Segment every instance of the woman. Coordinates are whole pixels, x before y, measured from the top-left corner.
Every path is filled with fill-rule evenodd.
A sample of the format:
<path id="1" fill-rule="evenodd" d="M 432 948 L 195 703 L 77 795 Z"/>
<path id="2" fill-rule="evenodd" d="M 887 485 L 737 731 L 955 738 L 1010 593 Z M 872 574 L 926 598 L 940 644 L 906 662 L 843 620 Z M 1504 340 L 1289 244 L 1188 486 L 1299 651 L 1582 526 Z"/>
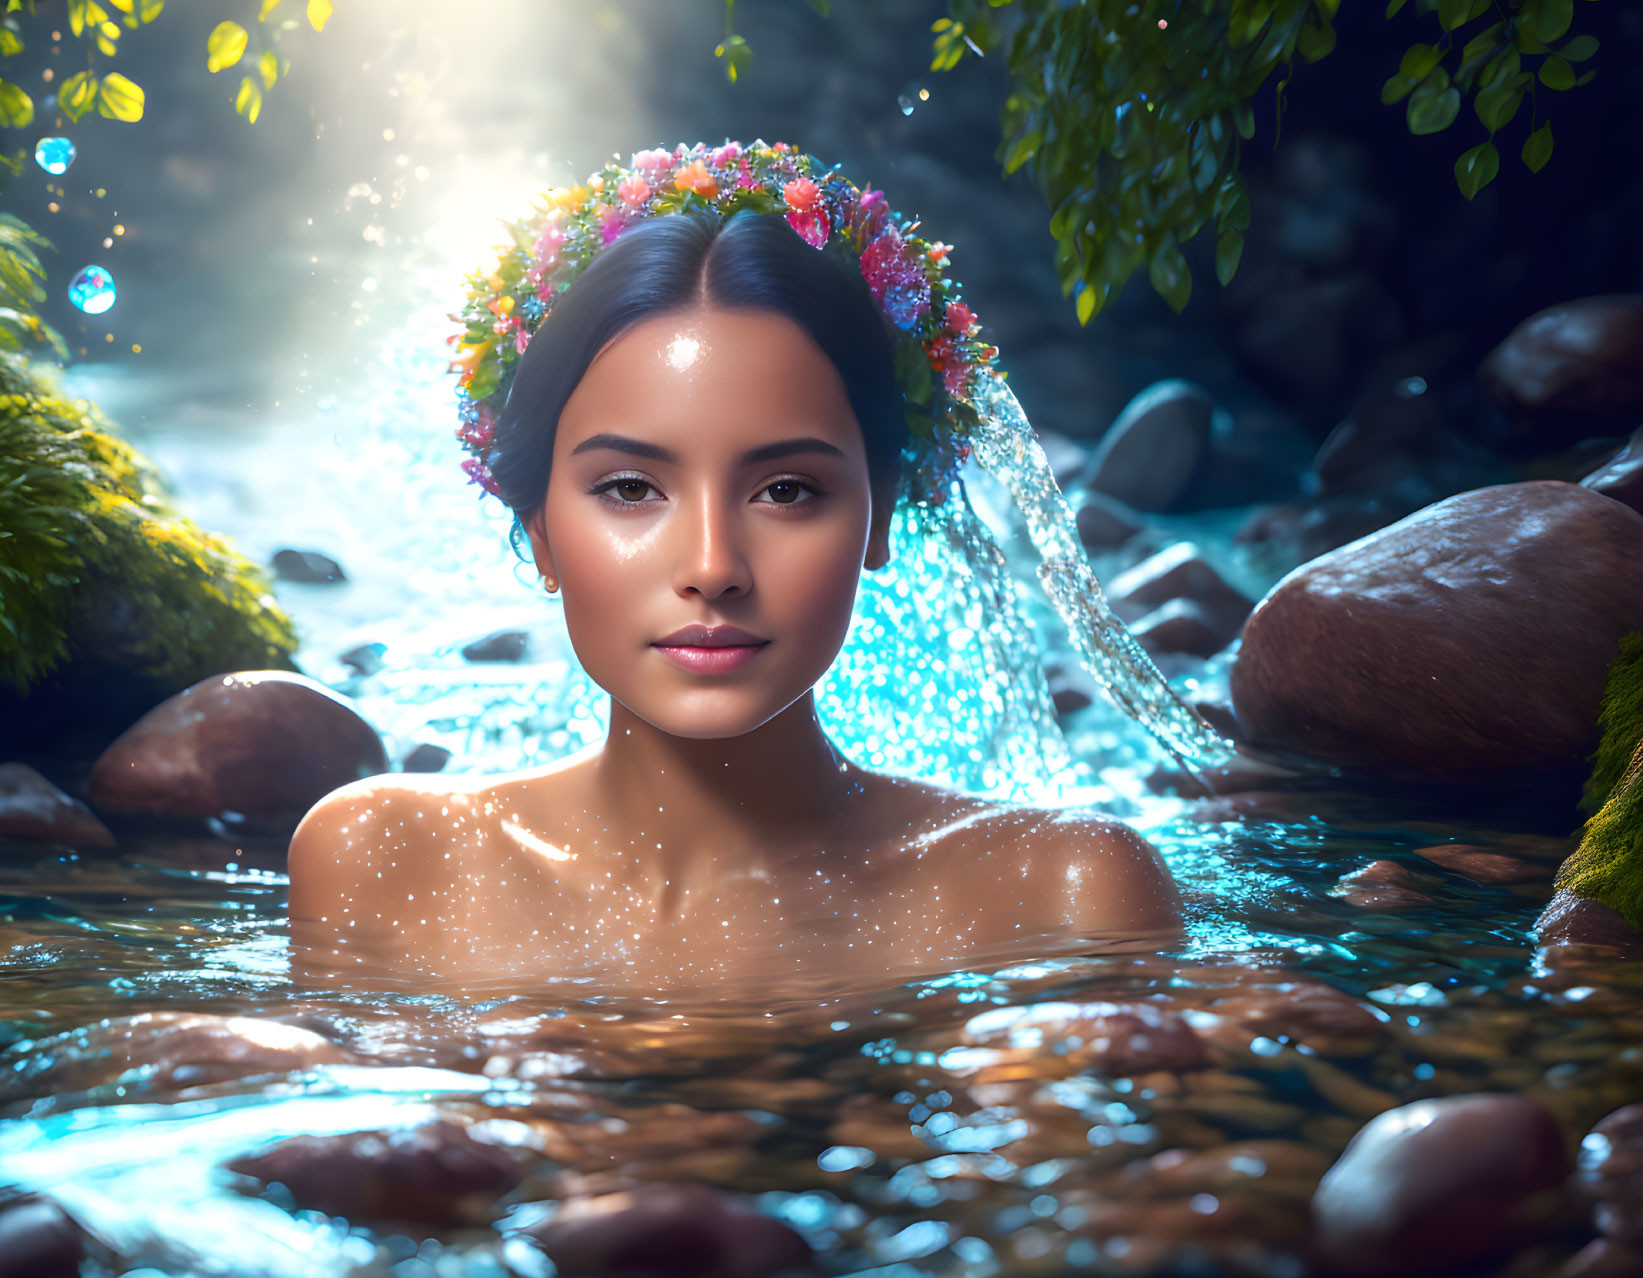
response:
<path id="1" fill-rule="evenodd" d="M 1115 820 L 995 804 L 850 764 L 818 724 L 813 690 L 845 641 L 860 574 L 888 563 L 890 515 L 899 489 L 909 421 L 884 302 L 848 256 L 821 253 L 794 216 L 746 209 L 650 218 L 622 228 L 590 261 L 520 349 L 502 412 L 485 426 L 483 482 L 513 508 L 548 592 L 562 591 L 569 638 L 589 676 L 611 695 L 607 741 L 577 758 L 523 774 L 466 778 L 376 777 L 340 789 L 310 811 L 290 844 L 291 911 L 296 942 L 310 965 L 377 965 L 457 976 L 518 974 L 659 989 L 794 971 L 866 978 L 941 971 L 985 957 L 1043 953 L 1051 939 L 1161 937 L 1176 926 L 1177 896 L 1168 872 L 1147 842 Z"/>

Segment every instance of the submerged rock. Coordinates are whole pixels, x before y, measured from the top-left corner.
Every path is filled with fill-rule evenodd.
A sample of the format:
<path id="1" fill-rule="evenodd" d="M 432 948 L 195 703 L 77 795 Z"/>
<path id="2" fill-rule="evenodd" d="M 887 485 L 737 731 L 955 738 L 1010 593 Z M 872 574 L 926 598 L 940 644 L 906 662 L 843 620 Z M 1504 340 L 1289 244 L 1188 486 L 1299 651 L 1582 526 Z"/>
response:
<path id="1" fill-rule="evenodd" d="M 1085 494 L 1075 513 L 1076 526 L 1082 544 L 1090 550 L 1109 550 L 1122 546 L 1143 528 L 1143 522 L 1139 515 L 1117 498 L 1101 492 L 1090 492 Z"/>
<path id="2" fill-rule="evenodd" d="M 585 1278 L 621 1274 L 642 1274 L 650 1278 L 757 1278 L 794 1271 L 811 1272 L 811 1248 L 796 1231 L 719 1191 L 700 1184 L 652 1184 L 621 1192 L 565 1201 L 551 1219 L 526 1231 L 552 1259 L 561 1278 Z"/>
<path id="3" fill-rule="evenodd" d="M 1391 527 L 1306 564 L 1282 580 L 1250 615 L 1229 683 L 1237 716 L 1252 741 L 1388 778 L 1437 782 L 1499 781 L 1503 774 L 1577 769 L 1597 743 L 1597 715 L 1608 666 L 1622 635 L 1643 628 L 1643 516 L 1575 484 L 1535 481 L 1476 490 L 1436 503 Z"/>
<path id="4" fill-rule="evenodd" d="M 1133 398 L 1101 439 L 1084 479 L 1091 490 L 1113 497 L 1140 511 L 1165 511 L 1177 501 L 1204 464 L 1211 438 L 1214 404 L 1208 392 L 1190 382 L 1173 378 L 1152 385 Z"/>
<path id="5" fill-rule="evenodd" d="M 1421 1101 L 1379 1114 L 1361 1129 L 1319 1185 L 1312 1201 L 1314 1256 L 1326 1273 L 1372 1278 L 1454 1274 L 1470 1266 L 1507 1256 L 1532 1239 L 1563 1207 L 1562 1186 L 1570 1169 L 1562 1130 L 1547 1109 L 1521 1096 L 1478 1094 Z"/>
<path id="6" fill-rule="evenodd" d="M 23 763 L 0 763 L 0 839 L 36 841 L 74 848 L 109 848 L 115 845 L 114 837 L 86 806 L 60 790 L 33 768 Z"/>
<path id="7" fill-rule="evenodd" d="M 1212 1061 L 1204 1042 L 1176 1009 L 1154 1003 L 1049 1003 L 989 1010 L 974 1017 L 964 1026 L 964 1042 L 1028 1056 L 1052 1054 L 1079 1068 L 1092 1068 L 1110 1076 L 1128 1076 L 1156 1071 L 1186 1072 L 1207 1067 Z"/>
<path id="8" fill-rule="evenodd" d="M 1338 879 L 1334 893 L 1358 908 L 1376 910 L 1396 910 L 1409 906 L 1431 903 L 1432 897 L 1422 889 L 1412 874 L 1398 863 L 1387 860 L 1377 860 Z"/>
<path id="9" fill-rule="evenodd" d="M 206 679 L 154 708 L 107 748 L 92 770 L 89 786 L 93 803 L 105 813 L 197 820 L 215 818 L 272 828 L 292 827 L 318 799 L 345 783 L 387 771 L 387 760 L 378 734 L 344 699 L 314 680 L 277 671 L 251 671 Z"/>
<path id="10" fill-rule="evenodd" d="M 1486 389 L 1509 410 L 1521 415 L 1594 417 L 1603 418 L 1643 412 L 1643 294 L 1590 296 L 1550 307 L 1521 322 L 1484 360 L 1477 375 Z"/>
<path id="11" fill-rule="evenodd" d="M 275 1021 L 197 1013 L 157 1012 L 104 1021 L 36 1041 L 16 1044 L 0 1056 L 0 1102 L 89 1089 L 118 1081 L 128 1086 L 128 1100 L 137 1098 L 138 1090 L 170 1090 L 252 1075 L 287 1073 L 353 1059 L 344 1049 L 313 1031 Z"/>
<path id="12" fill-rule="evenodd" d="M 312 584 L 328 584 L 347 580 L 340 563 L 321 553 L 291 549 L 281 549 L 273 555 L 272 564 L 276 576 L 282 580 Z"/>
<path id="13" fill-rule="evenodd" d="M 31 1194 L 0 1202 L 0 1278 L 78 1278 L 83 1247 L 81 1229 L 55 1202 Z"/>
<path id="14" fill-rule="evenodd" d="M 268 1184 L 283 1184 L 296 1206 L 354 1220 L 403 1220 L 436 1227 L 487 1221 L 494 1212 L 496 1200 L 516 1187 L 523 1177 L 520 1157 L 512 1150 L 477 1140 L 460 1124 L 442 1121 L 411 1129 L 324 1135 L 305 1135 L 287 1139 L 262 1152 L 230 1161 L 228 1168 Z"/>
<path id="15" fill-rule="evenodd" d="M 1575 1189 L 1591 1207 L 1594 1226 L 1617 1246 L 1643 1253 L 1643 1104 L 1631 1104 L 1618 1109 L 1596 1123 L 1581 1143 L 1574 1183 Z"/>
<path id="16" fill-rule="evenodd" d="M 1558 890 L 1537 919 L 1534 931 L 1540 945 L 1594 945 L 1616 947 L 1643 947 L 1643 938 L 1618 911 L 1598 901 L 1584 898 L 1569 890 Z"/>
<path id="17" fill-rule="evenodd" d="M 517 630 L 500 630 L 487 635 L 464 646 L 461 651 L 466 660 L 478 662 L 516 662 L 522 659 L 528 647 L 529 637 L 526 632 Z"/>

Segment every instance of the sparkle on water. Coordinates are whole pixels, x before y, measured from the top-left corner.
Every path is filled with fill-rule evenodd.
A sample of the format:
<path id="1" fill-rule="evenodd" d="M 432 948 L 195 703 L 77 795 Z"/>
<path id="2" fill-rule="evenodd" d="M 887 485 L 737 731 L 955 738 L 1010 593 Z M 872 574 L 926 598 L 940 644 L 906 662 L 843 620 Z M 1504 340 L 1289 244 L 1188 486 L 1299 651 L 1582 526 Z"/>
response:
<path id="1" fill-rule="evenodd" d="M 74 143 L 68 137 L 43 137 L 38 143 L 35 150 L 35 159 L 39 166 L 48 173 L 59 176 L 66 172 L 73 162 L 77 153 Z"/>
<path id="2" fill-rule="evenodd" d="M 106 312 L 113 306 L 116 299 L 116 290 L 112 273 L 102 266 L 91 264 L 81 269 L 70 283 L 67 295 L 73 304 L 85 313 L 94 315 Z"/>
<path id="3" fill-rule="evenodd" d="M 856 763 L 1001 795 L 1092 803 L 1138 827 L 1164 854 L 1189 901 L 1186 941 L 1166 955 L 1054 955 L 811 999 L 698 1009 L 555 990 L 460 999 L 385 981 L 376 996 L 298 988 L 288 977 L 283 847 L 172 839 L 124 844 L 120 856 L 20 849 L 1 860 L 0 1099 L 13 1102 L 0 1129 L 0 1180 L 49 1192 L 133 1262 L 159 1273 L 288 1278 L 389 1272 L 455 1278 L 553 1272 L 520 1238 L 499 1234 L 407 1236 L 237 1193 L 220 1164 L 289 1135 L 407 1128 L 439 1115 L 519 1128 L 528 1149 L 573 1097 L 577 1133 L 656 1130 L 655 1142 L 611 1146 L 612 1165 L 649 1168 L 653 1178 L 758 1186 L 757 1206 L 802 1233 L 830 1271 L 982 1278 L 1065 1265 L 1114 1274 L 1147 1239 L 1094 1221 L 1127 1191 L 1115 1177 L 1171 1150 L 1217 1147 L 1248 1186 L 1191 1185 L 1181 1206 L 1212 1222 L 1237 1194 L 1265 1192 L 1266 1153 L 1332 1157 L 1371 1111 L 1424 1096 L 1549 1084 L 1558 1096 L 1635 1067 L 1639 1048 L 1611 1025 L 1617 981 L 1537 967 L 1527 933 L 1536 906 L 1519 889 L 1445 877 L 1412 849 L 1489 833 L 1438 824 L 1239 816 L 1206 825 L 1143 783 L 1159 753 L 1132 720 L 1102 701 L 1058 723 L 1046 699 L 1041 663 L 1075 661 L 1060 614 L 1034 579 L 1055 556 L 1042 528 L 1005 537 L 1003 562 L 978 552 L 1010 503 L 972 472 L 968 500 L 899 512 L 893 570 L 866 575 L 847 647 L 817 693 L 828 731 Z M 356 698 L 397 757 L 418 741 L 451 749 L 453 771 L 503 772 L 566 754 L 603 736 L 604 696 L 579 672 L 557 612 L 506 548 L 507 514 L 456 474 L 441 308 L 429 307 L 326 415 L 348 436 L 335 484 L 348 493 L 356 559 L 404 566 L 402 590 L 366 635 L 321 609 L 342 593 L 290 590 L 284 602 L 306 614 L 308 668 Z M 1215 1072 L 1230 1089 L 1203 1091 L 1165 1071 L 1117 1078 L 1080 1062 L 1089 1046 L 1057 1025 L 1090 1006 L 1180 999 L 1191 1025 L 1212 1028 L 1211 996 L 1238 995 L 1260 962 L 1285 965 L 1266 979 L 1325 981 L 1369 1007 L 1387 1035 L 1377 1055 L 1335 1060 L 1277 1023 L 1242 1032 L 1242 1063 Z M 319 1028 L 355 1060 L 223 1082 L 101 1062 L 98 1020 L 166 1010 L 276 1019 Z M 1330 892 L 1341 872 L 1378 858 L 1424 867 L 1429 901 L 1389 913 L 1360 909 Z M 749 1120 L 767 1153 L 710 1165 L 691 1125 L 703 1114 Z M 465 663 L 461 643 L 516 618 L 533 629 L 532 661 L 515 665 Z M 1293 1248 L 1253 1246 L 1229 1273 L 1299 1273 Z M 380 644 L 381 668 L 360 675 L 330 656 L 367 640 Z M 643 1077 L 576 1077 L 578 1045 Z M 534 1034 L 537 1075 L 509 1065 Z M 536 1209 L 503 1205 L 505 1228 Z"/>

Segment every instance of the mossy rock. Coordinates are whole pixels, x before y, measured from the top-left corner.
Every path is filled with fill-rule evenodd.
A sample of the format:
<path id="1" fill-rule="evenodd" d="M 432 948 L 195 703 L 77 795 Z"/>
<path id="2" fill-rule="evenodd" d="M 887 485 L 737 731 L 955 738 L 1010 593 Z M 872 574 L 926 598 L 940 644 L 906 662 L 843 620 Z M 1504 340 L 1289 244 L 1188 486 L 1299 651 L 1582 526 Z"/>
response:
<path id="1" fill-rule="evenodd" d="M 1582 800 L 1582 810 L 1592 813 L 1583 830 L 1579 847 L 1567 860 L 1557 876 L 1557 887 L 1602 903 L 1622 914 L 1633 928 L 1643 933 L 1643 633 L 1626 634 L 1610 667 L 1600 715 L 1602 738 Z"/>
<path id="2" fill-rule="evenodd" d="M 126 717 L 211 674 L 239 669 L 292 669 L 297 640 L 291 621 L 275 604 L 268 575 L 221 538 L 198 527 L 175 511 L 154 468 L 119 438 L 95 404 L 62 396 L 51 369 L 0 352 L 0 720 L 37 727 L 105 705 Z"/>

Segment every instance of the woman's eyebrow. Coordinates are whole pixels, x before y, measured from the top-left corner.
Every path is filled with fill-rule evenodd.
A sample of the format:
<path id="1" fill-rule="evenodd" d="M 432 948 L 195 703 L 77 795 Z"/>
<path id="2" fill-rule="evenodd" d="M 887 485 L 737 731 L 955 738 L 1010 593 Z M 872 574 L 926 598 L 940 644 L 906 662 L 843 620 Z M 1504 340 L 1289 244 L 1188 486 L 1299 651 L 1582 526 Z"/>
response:
<path id="1" fill-rule="evenodd" d="M 663 446 L 616 434 L 604 433 L 591 436 L 571 449 L 572 455 L 592 450 L 607 449 L 670 464 L 677 462 L 676 454 Z M 821 453 L 842 458 L 846 455 L 842 450 L 827 441 L 813 437 L 804 437 L 760 446 L 742 454 L 741 464 L 752 464 L 804 453 Z"/>

